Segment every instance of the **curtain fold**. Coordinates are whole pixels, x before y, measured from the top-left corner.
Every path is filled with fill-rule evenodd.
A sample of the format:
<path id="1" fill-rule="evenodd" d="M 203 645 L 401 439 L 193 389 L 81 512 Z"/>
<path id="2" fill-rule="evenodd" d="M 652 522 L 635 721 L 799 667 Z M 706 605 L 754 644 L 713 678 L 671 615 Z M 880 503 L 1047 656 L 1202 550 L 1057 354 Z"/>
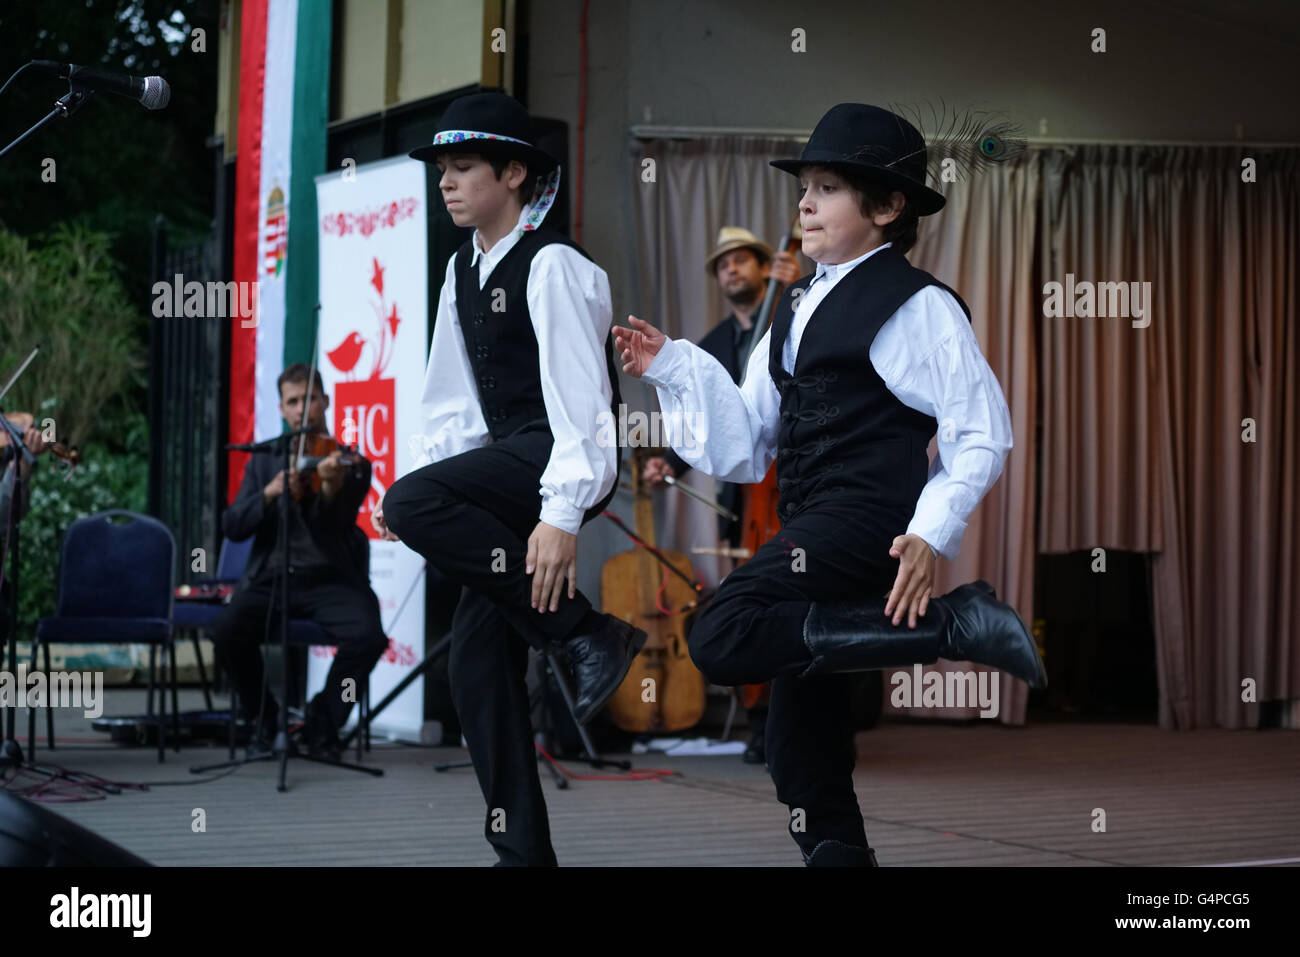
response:
<path id="1" fill-rule="evenodd" d="M 1148 315 L 1042 317 L 1043 466 L 1039 548 L 1045 553 L 1114 548 L 1154 553 L 1152 586 L 1162 728 L 1258 727 L 1261 702 L 1300 698 L 1300 663 L 1295 648 L 1300 629 L 1296 456 L 1300 427 L 1295 271 L 1300 222 L 1297 151 L 1215 147 L 1078 146 L 1044 153 L 1044 282 L 1149 283 Z M 1250 154 L 1258 164 L 1256 182 L 1242 182 L 1242 158 Z M 1255 703 L 1242 701 L 1245 680 L 1255 685 Z M 1242 440 L 1253 421 L 1254 441 Z"/>

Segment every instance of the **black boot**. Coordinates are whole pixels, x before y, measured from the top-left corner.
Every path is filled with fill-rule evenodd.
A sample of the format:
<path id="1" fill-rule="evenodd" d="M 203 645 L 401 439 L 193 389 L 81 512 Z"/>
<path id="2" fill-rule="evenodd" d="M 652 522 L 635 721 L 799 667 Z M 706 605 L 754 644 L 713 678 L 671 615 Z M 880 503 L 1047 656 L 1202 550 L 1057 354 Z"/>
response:
<path id="1" fill-rule="evenodd" d="M 808 867 L 879 867 L 873 849 L 856 847 L 836 840 L 826 840 L 819 843 L 805 862 Z"/>
<path id="2" fill-rule="evenodd" d="M 312 699 L 307 709 L 306 728 L 308 752 L 311 756 L 336 761 L 342 760 L 342 745 L 337 733 L 337 727 L 326 699 L 325 692 L 320 692 Z"/>
<path id="3" fill-rule="evenodd" d="M 268 692 L 265 696 L 261 711 L 246 716 L 245 720 L 249 729 L 249 737 L 246 747 L 246 757 L 253 757 L 271 753 L 278 733 L 279 713 L 279 706 L 274 697 Z"/>
<path id="4" fill-rule="evenodd" d="M 804 624 L 804 640 L 814 659 L 802 675 L 874 670 L 916 664 L 929 664 L 941 657 L 956 661 L 969 661 L 1008 672 L 1036 688 L 1046 687 L 1047 676 L 1030 632 L 1013 608 L 997 600 L 992 586 L 983 580 L 963 585 L 945 595 L 930 599 L 925 616 L 918 618 L 916 629 L 894 624 L 884 615 L 885 599 L 863 602 L 814 602 Z"/>
<path id="5" fill-rule="evenodd" d="M 604 706 L 617 690 L 630 668 L 633 660 L 648 638 L 645 632 L 611 615 L 593 613 L 588 618 L 588 628 L 565 641 L 563 650 L 569 662 L 575 705 L 574 719 L 581 725 L 587 724 Z"/>

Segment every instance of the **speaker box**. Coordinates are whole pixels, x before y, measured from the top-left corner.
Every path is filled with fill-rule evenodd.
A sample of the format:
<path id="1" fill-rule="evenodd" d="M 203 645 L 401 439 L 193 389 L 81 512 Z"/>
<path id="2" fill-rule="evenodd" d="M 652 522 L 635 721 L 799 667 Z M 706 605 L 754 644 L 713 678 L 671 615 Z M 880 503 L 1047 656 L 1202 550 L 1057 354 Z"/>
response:
<path id="1" fill-rule="evenodd" d="M 87 829 L 60 816 L 37 804 L 11 794 L 0 792 L 0 866 L 37 867 L 132 867 L 152 866 L 147 862 Z"/>

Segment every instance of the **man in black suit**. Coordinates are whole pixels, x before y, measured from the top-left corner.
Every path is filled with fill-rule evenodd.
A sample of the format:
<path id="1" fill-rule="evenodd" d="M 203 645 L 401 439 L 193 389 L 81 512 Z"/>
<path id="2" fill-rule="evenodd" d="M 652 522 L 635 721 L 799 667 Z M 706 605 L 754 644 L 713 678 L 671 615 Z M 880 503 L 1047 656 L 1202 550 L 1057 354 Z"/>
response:
<path id="1" fill-rule="evenodd" d="M 798 263 L 793 255 L 785 251 L 774 253 L 771 247 L 758 239 L 747 229 L 725 226 L 719 232 L 717 245 L 705 262 L 706 271 L 715 278 L 724 297 L 733 311 L 700 340 L 699 346 L 718 360 L 738 384 L 753 335 L 753 324 L 764 298 L 769 277 L 774 275 L 784 287 L 799 278 Z M 656 485 L 664 484 L 664 476 L 679 477 L 692 467 L 669 448 L 663 456 L 648 459 L 643 470 L 643 480 Z M 763 764 L 765 760 L 764 729 L 767 707 L 761 704 L 747 710 L 752 740 L 744 754 L 745 763 Z M 718 504 L 738 515 L 743 511 L 743 486 L 718 481 L 716 495 Z M 718 516 L 719 538 L 732 548 L 739 546 L 741 533 L 740 522 Z"/>
<path id="2" fill-rule="evenodd" d="M 376 597 L 369 586 L 367 567 L 368 540 L 355 521 L 370 485 L 371 464 L 359 456 L 348 466 L 337 452 L 319 462 L 320 490 L 312 493 L 310 473 L 295 471 L 288 477 L 299 495 L 290 505 L 290 618 L 316 621 L 338 645 L 323 691 L 312 700 L 308 709 L 309 744 L 315 752 L 339 752 L 337 730 L 344 724 L 364 681 L 387 647 Z M 278 455 L 254 455 L 246 465 L 240 492 L 222 516 L 224 535 L 237 542 L 255 535 L 246 570 L 237 591 L 212 626 L 218 662 L 230 674 L 247 718 L 258 728 L 251 748 L 262 748 L 274 737 L 278 704 L 264 685 L 264 673 L 259 644 L 272 634 L 270 616 L 280 608 L 277 596 L 282 560 L 279 541 L 281 494 L 285 477 Z M 325 415 L 329 403 L 317 371 L 309 408 L 306 403 L 309 368 L 300 362 L 285 369 L 278 381 L 281 416 L 296 429 L 305 420 L 314 430 L 328 434 Z"/>

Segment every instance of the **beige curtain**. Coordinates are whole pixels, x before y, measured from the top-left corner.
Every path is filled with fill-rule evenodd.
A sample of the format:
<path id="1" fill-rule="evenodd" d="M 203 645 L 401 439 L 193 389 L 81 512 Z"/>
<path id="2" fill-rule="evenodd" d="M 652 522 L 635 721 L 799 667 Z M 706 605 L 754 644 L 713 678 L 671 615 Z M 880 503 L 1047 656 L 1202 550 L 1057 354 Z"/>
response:
<path id="1" fill-rule="evenodd" d="M 1300 431 L 1300 346 L 1297 339 L 1296 268 L 1300 239 L 1298 153 L 1244 148 L 1083 146 L 1043 153 L 1044 281 L 1150 282 L 1150 324 L 1141 329 L 1129 318 L 1042 318 L 1043 462 L 1039 547 L 1045 552 L 1121 548 L 1155 553 L 1152 578 L 1162 728 L 1258 726 L 1261 702 L 1300 698 L 1300 624 L 1296 452 Z M 1256 182 L 1242 182 L 1243 158 L 1254 158 Z M 1253 682 L 1255 703 L 1243 702 L 1243 681 Z"/>
<path id="2" fill-rule="evenodd" d="M 629 158 L 632 223 L 636 223 L 632 312 L 674 337 L 698 341 L 730 311 L 713 280 L 704 270 L 704 260 L 714 247 L 720 226 L 744 226 L 773 247 L 789 229 L 796 212 L 798 192 L 795 178 L 768 165 L 768 160 L 799 155 L 801 143 L 777 138 L 718 137 L 689 140 L 632 140 Z M 706 585 L 714 587 L 732 566 L 731 559 L 691 553 L 693 547 L 718 547 L 716 512 L 673 489 L 655 491 L 656 535 L 661 543 L 685 553 Z M 629 409 L 658 409 L 655 391 L 638 383 L 625 389 Z M 697 491 L 712 498 L 716 492 L 713 479 L 692 470 L 684 481 Z M 813 266 L 801 257 L 802 264 L 808 272 Z M 640 391 L 640 402 L 631 397 Z"/>

